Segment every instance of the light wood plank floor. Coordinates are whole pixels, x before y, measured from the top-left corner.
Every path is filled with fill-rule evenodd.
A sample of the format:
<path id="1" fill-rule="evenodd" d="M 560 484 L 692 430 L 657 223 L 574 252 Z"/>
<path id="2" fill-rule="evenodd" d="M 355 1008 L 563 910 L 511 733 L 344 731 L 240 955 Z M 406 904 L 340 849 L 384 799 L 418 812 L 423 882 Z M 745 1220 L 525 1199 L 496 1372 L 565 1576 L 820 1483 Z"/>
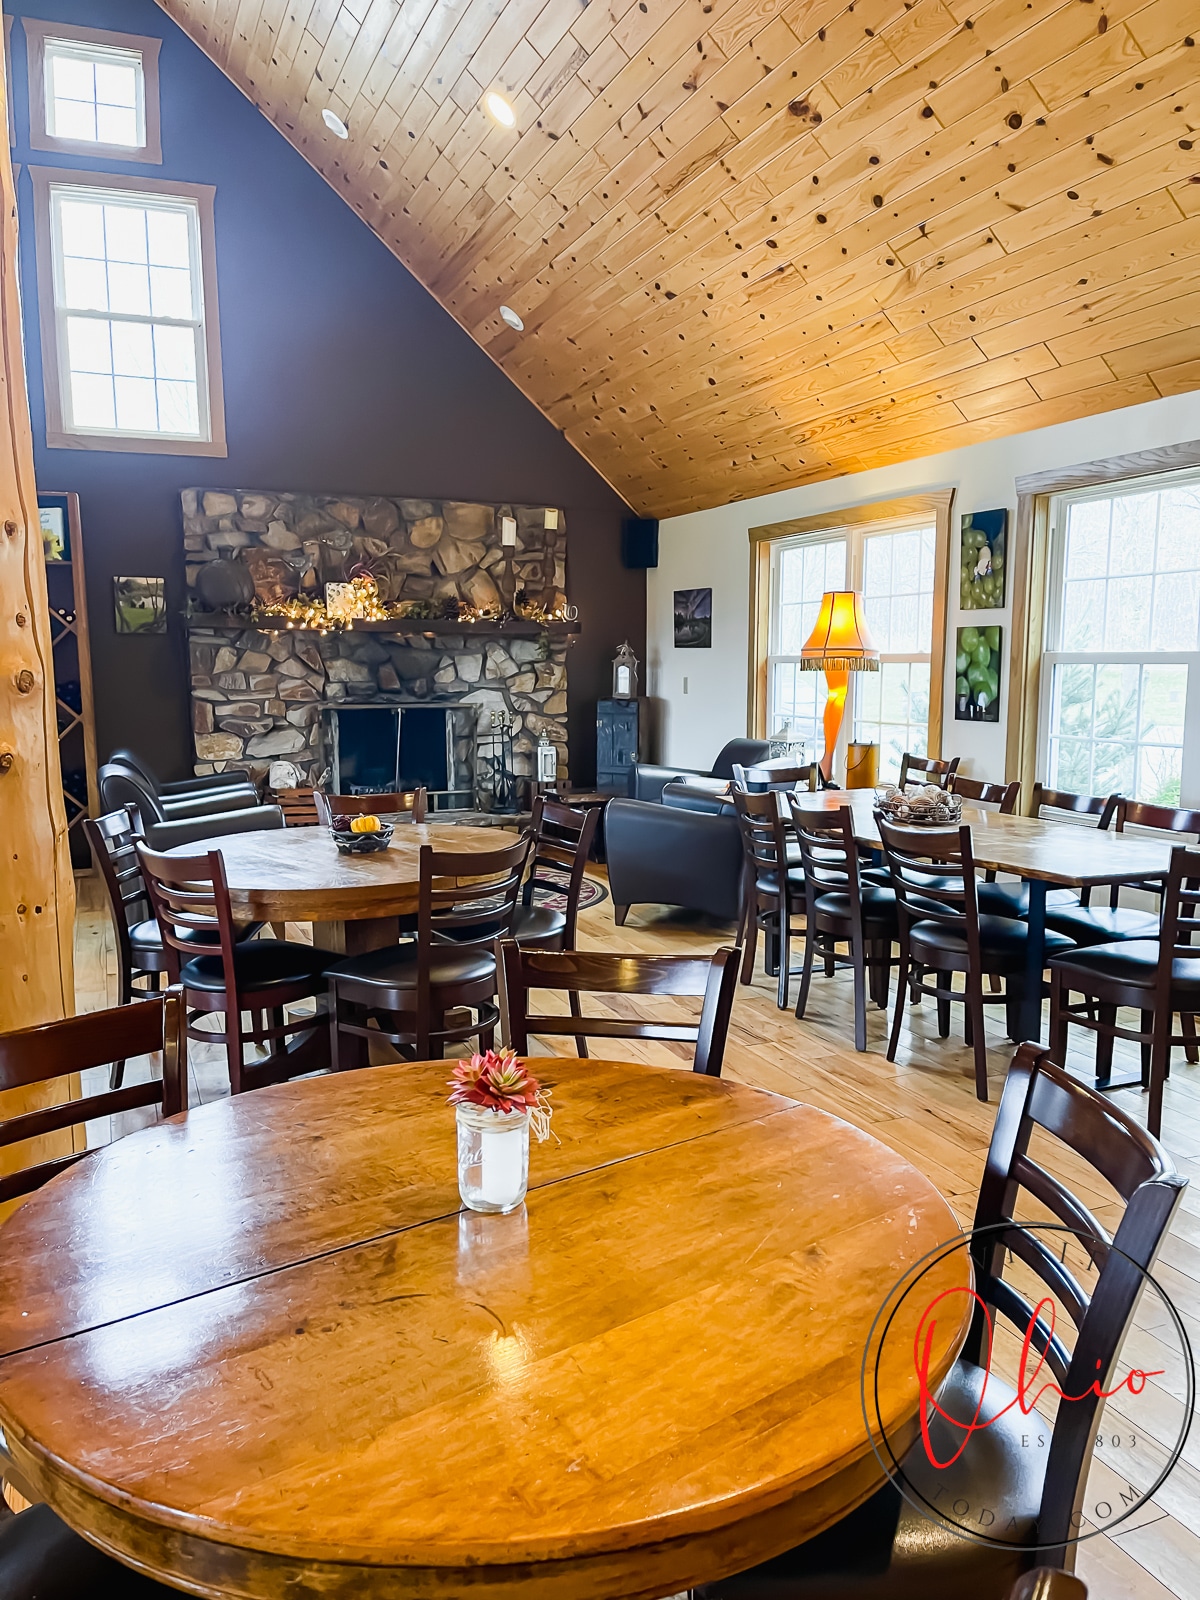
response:
<path id="1" fill-rule="evenodd" d="M 815 977 L 806 1020 L 776 1009 L 774 981 L 763 976 L 761 963 L 753 986 L 738 990 L 724 1072 L 733 1079 L 808 1101 L 857 1124 L 913 1161 L 943 1191 L 963 1225 L 969 1225 L 998 1097 L 1013 1047 L 1000 1035 L 1001 1010 L 989 1022 L 990 1106 L 975 1099 L 970 1055 L 961 1042 L 961 1007 L 955 1007 L 951 1039 L 937 1039 L 934 1007 L 928 1001 L 911 1014 L 896 1064 L 887 1063 L 885 1016 L 871 1009 L 867 1050 L 863 1055 L 852 1049 L 852 1008 L 848 974 Z M 1195 1430 L 1181 1460 L 1156 1497 L 1110 1536 L 1101 1534 L 1080 1545 L 1077 1569 L 1096 1600 L 1200 1600 L 1200 1430 Z M 615 927 L 607 900 L 580 916 L 580 946 L 629 952 L 700 952 L 731 942 L 733 931 L 697 916 L 655 907 L 637 907 L 624 928 Z M 80 1010 L 106 1005 L 115 998 L 115 949 L 96 878 L 81 878 L 77 938 L 77 987 Z M 1200 1182 L 1188 1191 L 1160 1262 L 1159 1276 L 1183 1316 L 1194 1346 L 1200 1349 Z M 1177 1064 L 1167 1087 L 1164 1140 L 1184 1175 L 1200 1177 L 1200 1068 Z M 1104 1221 L 1112 1221 L 1112 1196 L 1097 1192 L 1094 1177 L 1059 1148 L 1064 1160 L 1048 1150 L 1036 1152 Z M 202 1045 L 191 1052 L 191 1100 L 200 1104 L 228 1092 L 222 1053 Z M 1140 1350 L 1160 1351 L 1161 1313 L 1146 1300 L 1131 1338 L 1147 1368 L 1159 1365 Z M 632 1041 L 619 1047 L 621 1056 L 670 1066 L 691 1058 L 687 1047 Z M 1144 1121 L 1144 1098 L 1128 1090 L 1115 1097 L 1134 1117 Z M 1162 1393 L 1162 1445 L 1179 1418 Z M 1067 1063 L 1087 1076 L 1088 1055 L 1083 1044 Z M 118 1131 L 92 1125 L 90 1142 L 102 1142 Z M 632 1015 L 644 1008 L 639 1001 L 616 1001 Z M 309 930 L 289 926 L 288 937 L 306 938 Z"/>

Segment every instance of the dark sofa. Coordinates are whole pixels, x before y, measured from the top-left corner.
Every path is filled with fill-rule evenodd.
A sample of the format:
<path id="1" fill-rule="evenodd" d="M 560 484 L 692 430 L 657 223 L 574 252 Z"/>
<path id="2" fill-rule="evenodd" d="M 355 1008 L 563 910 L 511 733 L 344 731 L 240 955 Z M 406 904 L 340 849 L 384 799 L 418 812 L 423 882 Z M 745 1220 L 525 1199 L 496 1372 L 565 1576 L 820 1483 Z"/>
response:
<path id="1" fill-rule="evenodd" d="M 720 794 L 733 776 L 733 765 L 753 766 L 767 760 L 770 745 L 765 741 L 740 738 L 728 742 L 721 751 L 709 772 L 670 766 L 633 763 L 630 773 L 630 797 L 641 801 L 662 802 L 664 786 L 676 779 L 684 780 L 698 790 L 706 789 L 715 794 Z"/>
<path id="2" fill-rule="evenodd" d="M 609 882 L 617 924 L 623 923 L 631 903 L 661 903 L 703 912 L 724 921 L 735 921 L 739 913 L 743 850 L 735 814 L 715 814 L 639 800 L 615 798 L 607 806 L 605 825 Z"/>

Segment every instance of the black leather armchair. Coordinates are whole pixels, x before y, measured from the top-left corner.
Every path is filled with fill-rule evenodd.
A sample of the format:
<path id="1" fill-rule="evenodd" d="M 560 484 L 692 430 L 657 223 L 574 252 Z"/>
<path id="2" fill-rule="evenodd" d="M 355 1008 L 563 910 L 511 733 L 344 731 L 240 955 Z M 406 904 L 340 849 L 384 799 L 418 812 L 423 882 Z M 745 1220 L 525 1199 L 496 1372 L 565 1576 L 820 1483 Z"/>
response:
<path id="1" fill-rule="evenodd" d="M 743 861 L 741 841 L 736 817 L 617 797 L 607 805 L 605 823 L 608 874 L 617 924 L 623 923 L 631 903 L 661 903 L 703 912 L 725 922 L 738 919 Z"/>
<path id="2" fill-rule="evenodd" d="M 243 772 L 216 774 L 162 783 L 139 757 L 127 750 L 118 750 L 111 755 L 107 765 L 123 767 L 142 788 L 152 794 L 167 816 L 200 815 L 258 805 L 261 798 L 256 784 Z"/>
<path id="3" fill-rule="evenodd" d="M 634 762 L 630 770 L 630 798 L 657 803 L 663 801 L 663 787 L 674 779 L 701 780 L 699 787 L 711 787 L 712 794 L 720 794 L 733 776 L 734 763 L 749 766 L 757 765 L 767 759 L 770 745 L 765 741 L 742 738 L 729 741 L 720 752 L 711 770 L 707 774 L 698 770 Z"/>
<path id="4" fill-rule="evenodd" d="M 147 844 L 154 850 L 161 851 L 227 834 L 278 829 L 285 825 L 280 807 L 258 803 L 257 791 L 252 790 L 253 800 L 243 798 L 241 804 L 232 809 L 204 808 L 194 800 L 185 807 L 168 810 L 155 793 L 140 780 L 129 767 L 114 762 L 105 764 L 99 771 L 99 788 L 103 811 L 111 812 L 130 804 L 135 807 L 143 827 Z"/>

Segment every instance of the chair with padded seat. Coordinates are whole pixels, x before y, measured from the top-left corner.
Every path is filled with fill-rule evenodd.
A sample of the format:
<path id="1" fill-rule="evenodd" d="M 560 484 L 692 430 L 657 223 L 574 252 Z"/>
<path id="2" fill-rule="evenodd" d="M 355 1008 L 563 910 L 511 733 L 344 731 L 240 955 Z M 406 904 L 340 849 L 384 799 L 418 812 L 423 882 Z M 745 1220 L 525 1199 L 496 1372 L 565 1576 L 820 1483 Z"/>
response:
<path id="1" fill-rule="evenodd" d="M 0 1146 L 14 1145 L 32 1136 L 70 1130 L 81 1132 L 90 1119 L 159 1104 L 165 1117 L 187 1111 L 187 1069 L 182 994 L 173 989 L 108 1010 L 89 1013 L 0 1035 L 0 1092 L 66 1078 L 89 1068 L 111 1066 L 118 1060 L 162 1052 L 162 1074 L 150 1082 L 65 1100 L 59 1105 L 0 1120 Z M 37 1492 L 6 1455 L 0 1434 L 0 1475 L 23 1500 L 35 1502 L 13 1515 L 0 1500 L 0 1595 L 5 1600 L 166 1600 L 179 1592 L 139 1575 L 79 1537 L 46 1503 L 37 1503 Z M 68 1167 L 89 1158 L 86 1147 L 0 1177 L 0 1202 L 28 1195 Z"/>
<path id="2" fill-rule="evenodd" d="M 823 815 L 810 812 L 791 800 L 792 825 L 801 853 L 805 900 L 805 949 L 795 1016 L 801 1020 L 805 1016 L 814 960 L 819 954 L 826 968 L 849 965 L 853 973 L 855 1049 L 866 1051 L 866 1002 L 868 994 L 883 1011 L 887 1009 L 893 944 L 898 932 L 895 891 L 862 880 L 852 810 L 848 805 Z M 849 957 L 837 953 L 838 944 L 848 945 Z"/>
<path id="3" fill-rule="evenodd" d="M 1120 940 L 1070 951 L 1050 961 L 1051 983 L 1050 1041 L 1055 1053 L 1065 1059 L 1069 1026 L 1079 1026 L 1096 1034 L 1095 1088 L 1107 1092 L 1132 1086 L 1149 1090 L 1147 1124 L 1154 1135 L 1160 1134 L 1164 1085 L 1174 1047 L 1192 1051 L 1196 1044 L 1195 1017 L 1200 1007 L 1200 849 L 1181 846 L 1174 849 L 1163 890 L 1161 924 L 1153 938 Z M 1113 1045 L 1118 1037 L 1141 1045 L 1141 1072 L 1138 1079 L 1112 1081 Z M 1141 1015 L 1138 1029 L 1118 1025 L 1119 1007 L 1133 1008 Z M 1071 1004 L 1072 992 L 1084 996 L 1082 1004 Z M 1173 1032 L 1173 1017 L 1180 1016 L 1180 1032 Z"/>
<path id="4" fill-rule="evenodd" d="M 792 919 L 801 911 L 804 899 L 803 868 L 790 858 L 791 822 L 785 820 L 776 793 L 769 791 L 752 795 L 735 786 L 733 797 L 743 849 L 743 871 L 741 905 L 737 942 L 744 951 L 740 978 L 744 985 L 752 981 L 759 930 L 766 934 L 766 971 L 777 975 L 777 1005 L 786 1010 L 789 1001 Z"/>
<path id="5" fill-rule="evenodd" d="M 878 826 L 897 903 L 900 954 L 898 984 L 887 1059 L 895 1061 L 909 988 L 937 999 L 939 1036 L 949 1036 L 951 1002 L 964 1003 L 966 1043 L 973 1048 L 977 1097 L 988 1100 L 984 1005 L 1005 1004 L 1010 1037 L 1017 1031 L 1023 994 L 1028 928 L 1022 921 L 980 913 L 970 827 L 922 830 L 897 826 L 879 815 Z M 1046 930 L 1046 957 L 1064 953 L 1073 947 L 1068 937 Z M 982 979 L 994 975 L 1004 980 L 1003 991 L 984 993 Z M 953 989 L 953 973 L 963 973 L 964 989 Z"/>
<path id="6" fill-rule="evenodd" d="M 110 755 L 108 762 L 124 766 L 134 772 L 158 799 L 168 808 L 201 799 L 210 810 L 237 808 L 230 797 L 231 790 L 238 793 L 236 805 L 256 804 L 260 798 L 258 786 L 246 771 L 238 770 L 204 776 L 193 775 L 181 780 L 161 781 L 144 760 L 128 749 L 118 749 Z M 217 798 L 224 796 L 229 803 L 216 804 Z"/>
<path id="7" fill-rule="evenodd" d="M 158 923 L 170 982 L 182 985 L 188 1006 L 188 1037 L 211 1044 L 224 1040 L 232 1095 L 329 1067 L 328 1038 L 320 1005 L 327 992 L 324 969 L 337 959 L 335 953 L 305 944 L 277 939 L 242 940 L 233 916 L 221 852 L 192 856 L 161 855 L 138 840 L 136 846 L 143 876 Z M 197 1027 L 198 1017 L 221 1012 L 224 1020 L 220 1034 Z M 316 998 L 318 1015 L 287 1016 L 287 1007 Z M 207 938 L 215 924 L 219 945 L 209 953 L 196 954 L 197 935 Z M 247 1046 L 264 1048 L 265 1056 L 247 1060 Z M 245 1029 L 242 1019 L 247 1012 L 251 1023 Z"/>
<path id="8" fill-rule="evenodd" d="M 504 1041 L 521 1056 L 528 1053 L 529 1035 L 561 1036 L 578 1035 L 607 1039 L 649 1039 L 695 1042 L 692 1071 L 709 1076 L 720 1076 L 736 984 L 738 959 L 736 950 L 723 946 L 711 957 L 621 954 L 589 951 L 546 952 L 522 949 L 513 939 L 500 942 L 501 992 Z M 531 1013 L 529 996 L 533 989 L 579 994 L 691 997 L 703 999 L 698 1021 L 653 1020 L 642 1017 Z"/>
<path id="9" fill-rule="evenodd" d="M 83 829 L 104 883 L 117 946 L 118 1004 L 126 1004 L 141 995 L 158 991 L 169 964 L 163 948 L 158 922 L 154 916 L 136 852 L 136 841 L 143 836 L 136 807 L 128 806 L 95 818 L 83 818 Z M 215 924 L 210 930 L 191 930 L 194 943 L 217 946 L 219 937 Z M 263 925 L 256 922 L 238 927 L 239 940 L 253 937 Z M 114 1062 L 110 1087 L 117 1089 L 123 1080 L 123 1061 Z M 148 980 L 147 988 L 139 987 Z"/>
<path id="10" fill-rule="evenodd" d="M 99 768 L 98 783 L 101 805 L 106 813 L 131 805 L 136 808 L 149 845 L 161 851 L 230 834 L 283 828 L 285 819 L 278 806 L 261 804 L 256 791 L 219 791 L 215 799 L 235 793 L 236 805 L 233 809 L 213 803 L 202 794 L 187 800 L 161 801 L 136 770 L 121 763 L 110 762 Z"/>
<path id="11" fill-rule="evenodd" d="M 334 817 L 375 815 L 386 818 L 393 823 L 424 823 L 428 807 L 428 794 L 425 786 L 419 786 L 413 790 L 391 793 L 355 794 L 344 795 L 327 793 L 322 790 L 314 790 L 312 796 L 319 824 L 330 826 Z"/>
<path id="12" fill-rule="evenodd" d="M 491 1048 L 500 1011 L 495 1003 L 498 983 L 495 941 L 511 934 L 531 844 L 528 832 L 514 842 L 486 852 L 443 852 L 424 844 L 419 851 L 419 897 L 415 940 L 344 959 L 329 967 L 331 1052 L 334 1071 L 366 1066 L 368 1040 L 385 1039 L 412 1060 L 429 1059 L 434 1046 L 443 1054 L 446 1045 L 477 1037 L 481 1049 Z M 449 1020 L 452 1013 L 473 1010 L 476 1016 L 467 1022 Z"/>
<path id="13" fill-rule="evenodd" d="M 1128 1116 L 1061 1070 L 1038 1045 L 1025 1044 L 1017 1051 L 1002 1092 L 976 1208 L 971 1249 L 975 1291 L 989 1318 L 978 1307 L 958 1361 L 936 1399 L 951 1418 L 971 1420 L 976 1408 L 987 1425 L 948 1467 L 933 1469 L 919 1437 L 899 1464 L 915 1495 L 903 1495 L 893 1479 L 833 1527 L 777 1558 L 694 1590 L 697 1600 L 1004 1600 L 1071 1600 L 1085 1591 L 1066 1577 L 1035 1577 L 1036 1566 L 1067 1569 L 1073 1564 L 1078 1496 L 1089 1472 L 1102 1402 L 1091 1392 L 1094 1381 L 1110 1386 L 1136 1304 L 1186 1187 L 1163 1148 Z M 1049 1377 L 1077 1401 L 1059 1406 L 1053 1424 L 1040 1416 L 1050 1443 L 1043 1450 L 1026 1448 L 1030 1422 L 1015 1393 L 994 1371 L 988 1376 L 988 1322 L 1002 1321 L 1044 1353 Z M 1034 1136 L 1052 1140 L 1097 1176 L 1091 1192 L 1116 1191 L 1125 1206 L 1112 1237 L 1080 1200 L 1028 1153 Z M 1005 1532 L 986 1543 L 965 1537 L 951 1517 L 932 1515 L 915 1494 L 934 1505 L 1004 1506 Z M 1060 1236 L 1027 1224 L 1031 1202 L 1039 1217 L 1048 1215 L 1079 1240 L 1067 1262 L 1052 1245 Z M 933 1418 L 937 1458 L 949 1462 L 962 1440 L 962 1431 Z M 1037 1307 L 1023 1285 L 1037 1279 Z M 1051 1299 L 1058 1326 L 1053 1329 L 1043 1296 Z"/>

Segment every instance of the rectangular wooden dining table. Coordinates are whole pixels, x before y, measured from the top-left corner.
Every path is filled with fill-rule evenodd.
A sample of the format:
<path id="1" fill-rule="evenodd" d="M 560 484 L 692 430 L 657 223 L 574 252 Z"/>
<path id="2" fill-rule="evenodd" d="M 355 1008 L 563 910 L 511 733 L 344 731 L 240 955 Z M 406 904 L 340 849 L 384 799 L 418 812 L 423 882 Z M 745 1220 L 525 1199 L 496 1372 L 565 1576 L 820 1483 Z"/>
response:
<path id="1" fill-rule="evenodd" d="M 1161 880 L 1168 874 L 1173 841 L 1161 837 L 1112 831 L 1065 821 L 1002 814 L 964 805 L 961 822 L 971 827 L 973 856 L 978 867 L 1015 876 L 1028 886 L 1026 968 L 1018 1041 L 1041 1039 L 1042 974 L 1045 966 L 1046 897 L 1049 887 L 1094 888 L 1116 884 Z M 849 804 L 853 815 L 854 834 L 859 843 L 878 852 L 882 848 L 875 816 L 875 796 L 872 790 L 829 790 L 816 793 L 803 792 L 794 796 L 803 811 L 824 814 Z"/>

